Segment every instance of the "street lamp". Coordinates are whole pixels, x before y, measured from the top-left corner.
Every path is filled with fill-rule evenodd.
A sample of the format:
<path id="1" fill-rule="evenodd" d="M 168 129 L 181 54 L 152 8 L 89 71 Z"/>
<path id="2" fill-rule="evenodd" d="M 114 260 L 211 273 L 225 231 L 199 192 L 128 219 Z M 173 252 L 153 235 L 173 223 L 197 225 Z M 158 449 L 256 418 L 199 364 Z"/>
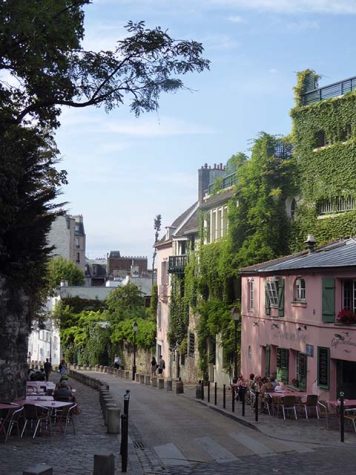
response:
<path id="1" fill-rule="evenodd" d="M 238 328 L 238 324 L 240 320 L 240 314 L 235 306 L 231 310 L 231 316 L 234 322 L 234 378 L 238 378 L 237 371 L 237 366 L 238 368 L 237 359 L 237 340 Z"/>
<path id="2" fill-rule="evenodd" d="M 135 380 L 136 368 L 136 335 L 138 330 L 138 326 L 136 321 L 134 321 L 132 326 L 133 330 L 133 361 L 132 376 L 132 380 Z"/>

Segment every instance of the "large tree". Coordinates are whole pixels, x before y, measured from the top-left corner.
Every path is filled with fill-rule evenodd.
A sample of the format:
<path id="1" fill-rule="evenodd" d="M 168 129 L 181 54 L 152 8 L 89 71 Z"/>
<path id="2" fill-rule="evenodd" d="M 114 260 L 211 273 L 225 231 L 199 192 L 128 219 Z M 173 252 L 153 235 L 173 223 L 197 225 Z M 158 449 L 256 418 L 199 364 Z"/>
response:
<path id="1" fill-rule="evenodd" d="M 160 93 L 175 91 L 184 87 L 180 75 L 195 71 L 201 72 L 208 67 L 208 61 L 202 57 L 202 45 L 194 41 L 175 41 L 162 28 L 147 29 L 143 22 L 136 23 L 128 22 L 128 37 L 118 42 L 112 51 L 84 51 L 81 46 L 84 33 L 84 7 L 90 0 L 36 0 L 30 1 L 0 0 L 0 265 L 0 400 L 23 396 L 26 365 L 27 341 L 31 320 L 40 304 L 49 249 L 46 243 L 46 236 L 57 211 L 51 203 L 58 192 L 58 187 L 66 181 L 65 172 L 57 170 L 54 166 L 58 152 L 53 141 L 53 130 L 60 126 L 59 119 L 62 106 L 83 107 L 103 105 L 108 110 L 128 102 L 134 114 L 157 109 Z"/>

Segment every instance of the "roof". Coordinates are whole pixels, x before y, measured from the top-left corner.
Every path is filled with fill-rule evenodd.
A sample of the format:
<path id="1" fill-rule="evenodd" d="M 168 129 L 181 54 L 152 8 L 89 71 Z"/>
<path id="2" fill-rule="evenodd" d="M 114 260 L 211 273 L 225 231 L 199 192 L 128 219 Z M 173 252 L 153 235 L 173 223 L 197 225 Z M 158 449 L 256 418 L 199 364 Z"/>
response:
<path id="1" fill-rule="evenodd" d="M 175 238 L 179 237 L 186 236 L 189 234 L 197 233 L 198 231 L 198 210 L 195 210 L 188 220 L 183 225 L 179 230 L 174 236 Z"/>
<path id="2" fill-rule="evenodd" d="M 241 274 L 259 273 L 273 273 L 294 270 L 323 269 L 327 269 L 349 267 L 356 267 L 356 238 L 350 238 L 331 243 L 325 246 L 319 248 L 312 252 L 306 251 L 297 254 L 286 256 L 262 263 L 243 268 L 240 271 Z"/>
<path id="3" fill-rule="evenodd" d="M 234 196 L 234 188 L 231 187 L 231 188 L 223 190 L 206 198 L 201 204 L 201 209 L 206 210 L 206 209 L 210 209 L 217 205 L 224 203 Z"/>
<path id="4" fill-rule="evenodd" d="M 169 227 L 173 229 L 173 232 L 168 239 L 166 234 L 159 240 L 153 246 L 159 246 L 166 243 L 172 239 L 172 237 L 176 237 L 177 235 L 181 236 L 182 234 L 181 230 L 190 222 L 189 226 L 193 226 L 195 221 L 191 221 L 192 218 L 197 211 L 195 210 L 198 206 L 198 202 L 196 202 L 187 209 L 178 217 L 174 221 Z M 174 233 L 177 229 L 177 234 Z"/>

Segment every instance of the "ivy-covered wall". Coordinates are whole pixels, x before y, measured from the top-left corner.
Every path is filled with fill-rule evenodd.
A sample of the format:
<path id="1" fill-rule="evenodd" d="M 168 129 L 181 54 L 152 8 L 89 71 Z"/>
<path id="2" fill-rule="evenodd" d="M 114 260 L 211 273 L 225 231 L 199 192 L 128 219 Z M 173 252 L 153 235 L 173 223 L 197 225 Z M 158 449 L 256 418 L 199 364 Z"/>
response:
<path id="1" fill-rule="evenodd" d="M 319 208 L 322 203 L 331 203 L 340 198 L 344 200 L 350 198 L 356 199 L 356 176 L 355 172 L 356 156 L 356 92 L 350 92 L 341 97 L 326 99 L 304 106 L 302 104 L 302 98 L 305 91 L 305 83 L 318 76 L 311 69 L 298 74 L 298 83 L 296 89 L 296 107 L 290 112 L 293 119 L 293 139 L 299 175 L 299 189 L 298 193 L 300 200 L 294 225 L 294 232 L 292 242 L 293 249 L 301 249 L 308 232 L 315 236 L 318 245 L 340 238 L 356 235 L 356 209 L 344 212 L 336 211 L 326 215 L 320 216 Z"/>

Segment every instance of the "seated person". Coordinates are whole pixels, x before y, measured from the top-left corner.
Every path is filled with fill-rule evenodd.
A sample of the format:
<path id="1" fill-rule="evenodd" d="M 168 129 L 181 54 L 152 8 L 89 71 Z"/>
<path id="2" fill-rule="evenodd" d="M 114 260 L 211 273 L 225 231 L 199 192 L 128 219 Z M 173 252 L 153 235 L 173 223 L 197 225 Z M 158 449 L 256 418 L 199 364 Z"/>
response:
<path id="1" fill-rule="evenodd" d="M 54 398 L 55 400 L 72 402 L 76 401 L 69 386 L 66 382 L 60 382 L 54 392 Z"/>
<path id="2" fill-rule="evenodd" d="M 279 392 L 281 392 L 285 390 L 285 387 L 283 381 L 281 381 L 275 386 L 274 391 Z"/>

